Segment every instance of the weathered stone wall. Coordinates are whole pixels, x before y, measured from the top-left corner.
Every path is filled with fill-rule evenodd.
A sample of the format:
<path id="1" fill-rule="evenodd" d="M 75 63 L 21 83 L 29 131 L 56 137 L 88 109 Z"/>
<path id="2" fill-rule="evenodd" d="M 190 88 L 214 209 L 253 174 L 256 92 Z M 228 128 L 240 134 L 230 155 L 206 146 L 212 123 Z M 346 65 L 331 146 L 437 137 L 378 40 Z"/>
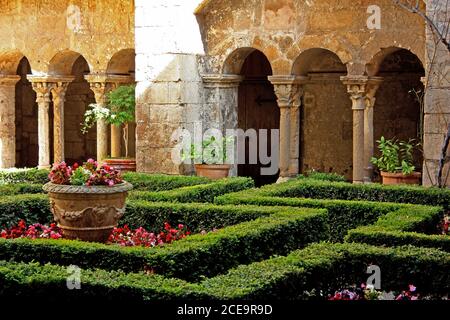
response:
<path id="1" fill-rule="evenodd" d="M 424 122 L 424 184 L 429 185 L 437 185 L 437 169 L 444 140 L 450 120 L 450 78 L 449 74 L 450 66 L 450 56 L 446 47 L 435 39 L 429 29 L 427 29 L 427 35 L 426 70 L 428 75 L 426 79 L 425 115 Z M 441 30 L 447 28 L 449 23 L 450 7 L 445 1 L 435 0 L 427 0 L 427 13 Z M 444 166 L 443 182 L 450 186 L 450 161 Z M 447 155 L 449 160 L 450 150 L 448 150 Z"/>

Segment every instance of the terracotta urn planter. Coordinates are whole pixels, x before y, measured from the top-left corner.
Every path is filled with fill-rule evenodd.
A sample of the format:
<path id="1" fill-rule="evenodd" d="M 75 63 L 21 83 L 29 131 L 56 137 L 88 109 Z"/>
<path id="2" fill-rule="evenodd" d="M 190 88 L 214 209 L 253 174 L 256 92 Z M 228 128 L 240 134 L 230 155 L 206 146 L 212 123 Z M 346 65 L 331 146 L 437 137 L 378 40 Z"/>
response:
<path id="1" fill-rule="evenodd" d="M 390 173 L 381 171 L 382 183 L 385 185 L 409 184 L 415 184 L 419 185 L 421 182 L 421 178 L 422 176 L 420 172 L 415 172 L 409 175 L 405 175 L 402 173 Z"/>
<path id="2" fill-rule="evenodd" d="M 225 178 L 229 176 L 229 172 L 231 168 L 231 165 L 224 164 L 222 165 L 214 165 L 200 164 L 196 164 L 195 167 L 197 175 L 199 176 L 208 178 L 212 180 L 217 180 Z"/>
<path id="3" fill-rule="evenodd" d="M 132 189 L 132 185 L 126 182 L 111 187 L 105 186 L 82 186 L 60 185 L 51 183 L 47 183 L 43 188 L 49 195 L 51 210 L 58 225 L 62 230 L 64 238 L 71 239 L 76 239 L 93 242 L 106 242 L 111 232 L 125 212 L 125 202 L 128 192 Z"/>
<path id="4" fill-rule="evenodd" d="M 126 158 L 121 159 L 119 158 L 112 158 L 108 159 L 105 159 L 104 162 L 108 165 L 112 167 L 116 170 L 123 172 L 136 172 L 136 159 Z"/>

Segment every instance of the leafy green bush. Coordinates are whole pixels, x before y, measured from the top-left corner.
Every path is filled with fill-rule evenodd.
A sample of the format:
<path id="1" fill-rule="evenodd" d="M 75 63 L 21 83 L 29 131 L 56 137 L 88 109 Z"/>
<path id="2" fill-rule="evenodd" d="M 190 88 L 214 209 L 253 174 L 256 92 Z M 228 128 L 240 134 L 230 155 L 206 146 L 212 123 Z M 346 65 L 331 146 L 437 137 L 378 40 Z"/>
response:
<path id="1" fill-rule="evenodd" d="M 336 182 L 346 182 L 347 180 L 344 176 L 334 173 L 326 173 L 315 171 L 309 171 L 307 174 L 307 178 L 309 179 L 325 181 Z"/>
<path id="2" fill-rule="evenodd" d="M 349 183 L 320 181 L 311 179 L 295 179 L 282 184 L 266 186 L 257 191 L 260 195 L 292 198 L 299 197 L 305 198 L 326 199 L 357 200 L 361 200 L 381 202 L 405 203 L 427 205 L 438 206 L 442 206 L 446 209 L 450 209 L 450 189 L 429 188 L 418 186 L 408 186 L 404 185 L 394 186 L 386 186 L 378 184 L 353 184 Z"/>
<path id="3" fill-rule="evenodd" d="M 225 300 L 238 299 L 250 300 L 257 299 L 286 299 L 291 300 L 312 298 L 317 299 L 324 299 L 317 294 L 322 291 L 325 296 L 339 288 L 366 282 L 368 276 L 365 271 L 369 265 L 375 264 L 381 268 L 383 276 L 383 289 L 388 290 L 401 290 L 407 285 L 412 283 L 425 293 L 436 293 L 447 294 L 450 289 L 450 254 L 434 249 L 411 247 L 387 248 L 377 247 L 361 244 L 339 244 L 322 243 L 311 245 L 302 250 L 295 251 L 286 257 L 279 257 L 247 265 L 243 265 L 231 270 L 227 274 L 204 280 L 201 285 L 209 295 Z"/>
<path id="4" fill-rule="evenodd" d="M 125 180 L 130 183 L 134 185 L 134 190 L 151 191 L 161 191 L 170 190 L 183 187 L 210 183 L 210 180 L 202 177 L 192 176 L 167 175 L 159 174 L 154 174 L 138 173 L 128 172 L 123 174 Z"/>
<path id="5" fill-rule="evenodd" d="M 0 170 L 0 184 L 14 184 L 18 183 L 37 184 L 46 184 L 49 180 L 48 178 L 49 170 L 31 169 L 12 169 L 10 170 Z"/>
<path id="6" fill-rule="evenodd" d="M 128 272 L 137 272 L 150 269 L 159 274 L 195 281 L 202 276 L 214 276 L 240 264 L 263 260 L 275 254 L 282 255 L 304 246 L 309 243 L 323 240 L 328 237 L 327 215 L 325 210 L 320 210 L 285 208 L 273 208 L 272 212 L 280 211 L 270 216 L 246 222 L 203 235 L 199 234 L 191 236 L 162 247 L 148 248 L 133 247 L 133 248 L 64 240 L 30 240 L 26 239 L 8 240 L 0 240 L 0 260 L 11 260 L 23 262 L 37 261 L 41 263 L 50 263 L 64 265 L 74 265 L 87 268 L 99 268 L 111 270 L 122 270 Z"/>
<path id="7" fill-rule="evenodd" d="M 389 203 L 380 203 L 364 201 L 330 200 L 293 198 L 287 198 L 263 196 L 258 196 L 258 191 L 252 192 L 241 192 L 223 195 L 215 199 L 215 204 L 236 204 L 256 205 L 265 206 L 284 206 L 314 208 L 323 208 L 327 209 L 329 215 L 330 235 L 330 242 L 342 241 L 348 230 L 353 229 L 359 226 L 375 223 L 379 217 L 393 211 L 396 211 L 403 207 L 408 205 Z"/>
<path id="8" fill-rule="evenodd" d="M 382 217 L 374 225 L 360 227 L 353 230 L 350 230 L 346 238 L 346 242 L 358 242 L 381 246 L 391 246 L 412 245 L 420 247 L 424 247 L 435 248 L 450 252 L 450 236 L 446 235 L 432 235 L 437 231 L 436 227 L 443 217 L 442 212 L 439 208 L 427 207 L 429 208 L 418 210 L 413 208 L 405 209 L 390 213 Z"/>
<path id="9" fill-rule="evenodd" d="M 35 298 L 53 301 L 73 302 L 79 300 L 95 299 L 95 301 L 128 301 L 132 303 L 150 301 L 187 300 L 208 299 L 207 295 L 200 290 L 197 285 L 188 283 L 178 279 L 168 279 L 158 275 L 124 273 L 119 271 L 108 272 L 104 270 L 81 270 L 81 290 L 68 290 L 67 286 L 68 268 L 55 265 L 40 265 L 36 263 L 19 263 L 0 261 L 0 297 L 8 298 L 17 297 Z"/>
<path id="10" fill-rule="evenodd" d="M 135 199 L 160 202 L 168 201 L 177 202 L 213 202 L 215 197 L 224 194 L 249 189 L 254 187 L 254 181 L 250 178 L 227 178 L 212 183 L 194 186 L 183 187 L 181 188 L 167 191 L 153 192 L 138 191 L 131 194 L 129 199 Z"/>
<path id="11" fill-rule="evenodd" d="M 42 185 L 40 184 L 26 184 L 22 183 L 20 184 L 12 184 L 0 185 L 0 194 L 3 198 L 3 196 L 7 196 L 25 194 L 36 194 L 43 193 Z"/>
<path id="12" fill-rule="evenodd" d="M 28 195 L 8 196 L 0 198 L 0 228 L 6 227 L 10 227 L 17 224 L 22 218 L 30 224 L 37 223 L 47 223 L 53 220 L 50 210 L 49 201 L 47 196 L 42 194 L 38 194 L 34 195 Z"/>

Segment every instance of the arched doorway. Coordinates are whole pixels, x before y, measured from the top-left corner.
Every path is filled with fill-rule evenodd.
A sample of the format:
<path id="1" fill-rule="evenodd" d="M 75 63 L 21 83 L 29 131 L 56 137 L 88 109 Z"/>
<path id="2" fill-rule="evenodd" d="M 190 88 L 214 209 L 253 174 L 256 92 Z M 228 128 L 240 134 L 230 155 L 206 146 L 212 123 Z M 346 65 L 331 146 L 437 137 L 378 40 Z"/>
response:
<path id="1" fill-rule="evenodd" d="M 31 168 L 38 166 L 38 154 L 39 150 L 38 141 L 38 109 L 36 101 L 36 94 L 26 76 L 32 73 L 30 64 L 27 58 L 23 57 L 20 61 L 17 69 L 17 73 L 20 77 L 20 79 L 16 85 L 15 104 L 16 150 L 16 167 L 20 168 L 25 167 Z"/>
<path id="2" fill-rule="evenodd" d="M 423 128 L 423 115 L 422 102 L 424 86 L 420 79 L 425 75 L 425 70 L 421 62 L 416 55 L 405 49 L 395 48 L 386 53 L 382 52 L 379 56 L 378 71 L 376 75 L 382 77 L 383 81 L 380 86 L 376 94 L 376 102 L 374 108 L 374 138 L 378 141 L 382 135 L 388 139 L 397 139 L 406 141 L 413 139 L 417 142 L 422 142 Z M 423 155 L 420 150 L 416 150 L 414 157 L 417 170 L 421 170 L 423 161 Z M 375 147 L 375 156 L 379 156 L 379 151 Z"/>
<path id="3" fill-rule="evenodd" d="M 296 60 L 293 67 L 293 74 L 307 77 L 308 81 L 304 86 L 304 92 L 301 109 L 300 140 L 300 170 L 303 174 L 309 171 L 332 172 L 344 175 L 347 179 L 352 180 L 352 114 L 351 103 L 345 86 L 339 78 L 347 74 L 347 69 L 336 54 L 328 50 L 319 48 L 305 50 Z"/>
<path id="4" fill-rule="evenodd" d="M 123 49 L 113 55 L 108 64 L 107 73 L 110 76 L 117 76 L 128 77 L 130 82 L 125 84 L 134 84 L 135 78 L 135 49 Z M 116 128 L 111 125 L 111 139 L 114 139 L 114 143 L 111 143 L 111 157 L 122 157 L 126 154 L 124 141 L 123 140 L 123 135 L 122 128 Z M 128 155 L 131 159 L 136 157 L 136 123 L 134 122 L 128 124 Z"/>
<path id="5" fill-rule="evenodd" d="M 73 77 L 74 79 L 69 84 L 65 95 L 64 112 L 64 149 L 65 159 L 68 164 L 72 164 L 75 162 L 81 163 L 85 161 L 89 158 L 95 158 L 96 150 L 96 131 L 95 127 L 90 129 L 86 135 L 81 132 L 81 124 L 84 118 L 84 114 L 90 104 L 95 102 L 94 94 L 90 89 L 89 83 L 85 80 L 84 76 L 90 73 L 89 65 L 85 58 L 80 54 L 69 50 L 65 50 L 56 54 L 50 62 L 49 67 L 49 75 L 57 77 Z M 54 123 L 51 119 L 50 124 Z"/>
<path id="6" fill-rule="evenodd" d="M 71 74 L 75 79 L 68 86 L 66 95 L 64 120 L 65 122 L 65 154 L 66 160 L 69 164 L 77 162 L 80 163 L 90 158 L 95 158 L 96 154 L 96 129 L 94 125 L 85 135 L 81 131 L 81 124 L 84 119 L 84 114 L 90 104 L 96 103 L 94 94 L 90 89 L 89 83 L 85 80 L 84 76 L 90 73 L 89 65 L 83 56 L 79 56 L 73 64 Z"/>
<path id="7" fill-rule="evenodd" d="M 268 80 L 268 76 L 272 75 L 272 69 L 270 63 L 264 54 L 257 50 L 253 50 L 245 59 L 241 68 L 240 74 L 244 80 L 239 84 L 238 99 L 238 128 L 245 131 L 253 129 L 259 134 L 262 129 L 268 130 L 267 147 L 267 152 L 270 157 L 272 129 L 278 131 L 279 127 L 280 112 L 277 103 L 277 101 L 273 86 Z M 261 174 L 261 168 L 268 166 L 261 164 L 259 156 L 257 162 L 253 164 L 249 163 L 250 158 L 249 151 L 249 145 L 251 141 L 247 140 L 246 147 L 246 163 L 238 165 L 238 175 L 252 177 L 257 185 L 273 183 L 278 179 L 278 174 L 270 176 Z M 258 147 L 256 148 L 259 155 L 259 137 L 258 140 Z"/>

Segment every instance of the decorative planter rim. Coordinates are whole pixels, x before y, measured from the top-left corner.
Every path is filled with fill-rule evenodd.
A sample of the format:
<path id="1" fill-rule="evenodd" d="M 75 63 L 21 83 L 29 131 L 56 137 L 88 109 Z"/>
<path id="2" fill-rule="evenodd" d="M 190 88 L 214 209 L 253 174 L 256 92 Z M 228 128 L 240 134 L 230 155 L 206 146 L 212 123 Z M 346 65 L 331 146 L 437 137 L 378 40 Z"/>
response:
<path id="1" fill-rule="evenodd" d="M 112 186 L 82 186 L 64 185 L 54 184 L 50 182 L 43 186 L 43 190 L 47 192 L 53 193 L 66 194 L 112 194 L 125 192 L 129 191 L 133 189 L 133 185 L 127 182 L 123 182 L 123 183 Z"/>
<path id="2" fill-rule="evenodd" d="M 221 169 L 231 168 L 231 165 L 227 164 L 195 164 L 196 167 L 205 167 L 209 168 L 214 169 L 214 168 Z"/>
<path id="3" fill-rule="evenodd" d="M 418 178 L 422 176 L 423 175 L 419 172 L 414 172 L 408 175 L 404 175 L 404 174 L 400 172 L 401 173 L 393 173 L 381 171 L 381 175 L 387 177 L 406 177 L 404 178 L 413 177 L 418 177 Z"/>

